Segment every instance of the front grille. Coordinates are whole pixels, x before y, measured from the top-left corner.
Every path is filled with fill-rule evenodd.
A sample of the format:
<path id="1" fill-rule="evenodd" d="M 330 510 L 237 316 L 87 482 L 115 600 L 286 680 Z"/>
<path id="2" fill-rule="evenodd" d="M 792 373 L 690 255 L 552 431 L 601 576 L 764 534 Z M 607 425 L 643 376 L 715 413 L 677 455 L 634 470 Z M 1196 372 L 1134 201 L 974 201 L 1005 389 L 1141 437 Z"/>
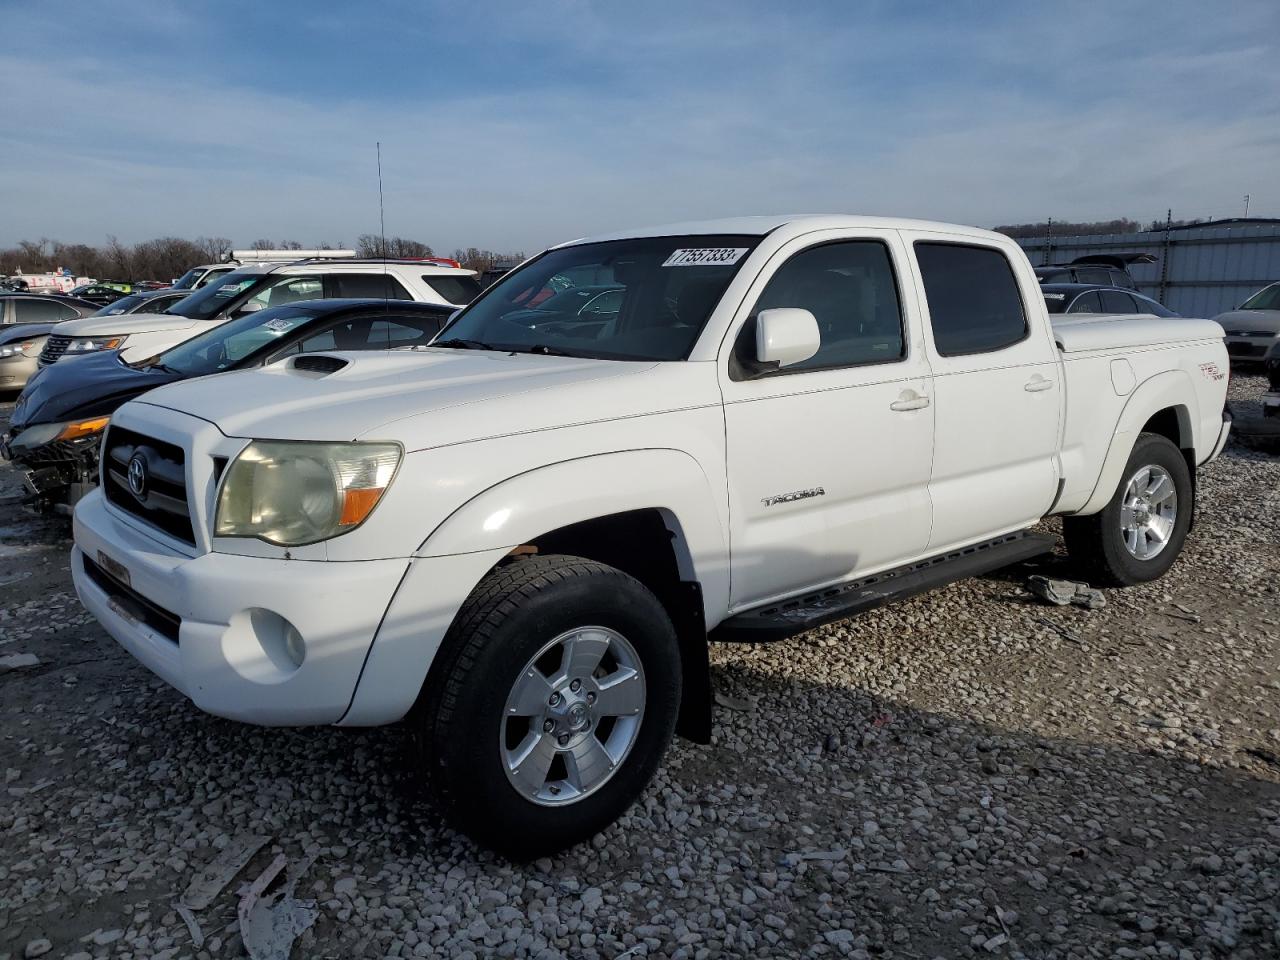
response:
<path id="1" fill-rule="evenodd" d="M 82 558 L 86 576 L 135 619 L 141 621 L 175 644 L 179 642 L 181 620 L 179 616 L 147 599 L 131 587 L 116 579 L 86 554 Z"/>
<path id="2" fill-rule="evenodd" d="M 106 434 L 102 456 L 104 492 L 108 501 L 179 540 L 194 545 L 194 536 L 187 496 L 184 453 L 181 447 L 112 425 Z M 135 457 L 140 460 L 143 470 L 142 493 L 136 494 L 130 482 L 130 466 Z"/>
<path id="3" fill-rule="evenodd" d="M 69 336 L 53 334 L 49 336 L 38 358 L 38 366 L 42 367 L 52 364 L 61 358 L 74 338 Z"/>

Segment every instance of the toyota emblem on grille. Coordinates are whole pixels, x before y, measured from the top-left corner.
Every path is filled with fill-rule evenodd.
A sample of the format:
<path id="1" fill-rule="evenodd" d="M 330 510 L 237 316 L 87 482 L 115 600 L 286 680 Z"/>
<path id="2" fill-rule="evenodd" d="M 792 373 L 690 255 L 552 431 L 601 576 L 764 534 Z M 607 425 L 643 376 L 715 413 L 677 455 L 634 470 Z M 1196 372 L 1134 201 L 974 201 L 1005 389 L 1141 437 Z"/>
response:
<path id="1" fill-rule="evenodd" d="M 148 473 L 146 461 L 141 453 L 135 453 L 128 462 L 128 484 L 131 491 L 139 500 L 146 496 Z"/>

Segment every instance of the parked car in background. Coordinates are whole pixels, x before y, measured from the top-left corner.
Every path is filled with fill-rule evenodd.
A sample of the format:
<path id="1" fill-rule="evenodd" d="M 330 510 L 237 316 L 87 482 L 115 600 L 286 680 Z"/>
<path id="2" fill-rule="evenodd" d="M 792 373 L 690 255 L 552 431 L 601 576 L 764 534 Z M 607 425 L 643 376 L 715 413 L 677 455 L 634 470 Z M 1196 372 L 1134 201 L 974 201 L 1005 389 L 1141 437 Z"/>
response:
<path id="1" fill-rule="evenodd" d="M 221 276 L 243 266 L 251 264 L 296 262 L 305 259 L 354 259 L 357 255 L 355 250 L 295 250 L 250 249 L 232 251 L 225 260 L 217 263 L 197 265 L 171 283 L 172 288 L 194 290 L 204 286 Z M 450 261 L 447 265 L 458 266 L 456 262 Z"/>
<path id="2" fill-rule="evenodd" d="M 425 304 L 401 300 L 337 299 L 302 302 L 250 313 L 213 328 L 142 363 L 129 364 L 116 352 L 101 352 L 49 367 L 18 397 L 7 434 L 0 438 L 0 454 L 21 466 L 31 503 L 41 510 L 72 503 L 97 482 L 99 439 L 111 415 L 120 405 L 156 387 L 179 380 L 260 366 L 298 354 L 331 351 L 394 349 L 426 345 L 439 331 L 455 309 L 452 305 Z"/>
<path id="3" fill-rule="evenodd" d="M 38 368 L 37 360 L 49 333 L 61 320 L 91 315 L 96 309 L 95 305 L 78 299 L 56 295 L 0 293 L 0 392 L 22 389 Z"/>
<path id="4" fill-rule="evenodd" d="M 1075 259 L 1069 263 L 1035 267 L 1034 272 L 1041 283 L 1072 283 L 1120 287 L 1135 289 L 1136 285 L 1128 270 L 1129 265 L 1135 263 L 1151 263 L 1156 261 L 1156 257 L 1146 253 L 1084 255 Z"/>
<path id="5" fill-rule="evenodd" d="M 1280 282 L 1271 284 L 1249 297 L 1237 309 L 1221 314 L 1213 319 L 1224 328 L 1227 351 L 1233 361 L 1256 364 L 1265 361 L 1280 336 Z"/>
<path id="6" fill-rule="evenodd" d="M 171 287 L 133 293 L 123 297 L 101 308 L 92 315 L 96 317 L 115 316 L 138 313 L 162 313 L 192 294 L 191 290 L 176 290 Z"/>
<path id="7" fill-rule="evenodd" d="M 1042 283 L 1040 289 L 1050 314 L 1143 314 L 1161 317 L 1177 317 L 1181 315 L 1137 291 L 1093 284 L 1075 283 Z"/>
<path id="8" fill-rule="evenodd" d="M 68 294 L 103 306 L 112 303 L 133 292 L 135 287 L 130 283 L 111 281 L 99 281 L 81 285 L 70 290 Z"/>
<path id="9" fill-rule="evenodd" d="M 238 264 L 231 263 L 202 264 L 191 268 L 179 278 L 175 279 L 171 285 L 172 289 L 192 291 L 206 285 L 219 277 L 236 269 Z"/>
<path id="10" fill-rule="evenodd" d="M 101 309 L 99 305 L 74 297 L 54 294 L 0 293 L 0 324 L 47 322 L 52 323 L 91 316 Z"/>
<path id="11" fill-rule="evenodd" d="M 104 350 L 124 349 L 126 360 L 135 361 L 149 357 L 211 328 L 247 313 L 302 300 L 373 297 L 460 306 L 470 301 L 479 291 L 474 272 L 415 261 L 364 259 L 316 259 L 283 264 L 248 264 L 224 275 L 159 314 L 141 313 L 116 317 L 97 317 L 70 322 L 49 338 L 39 362 L 45 367 L 65 357 Z"/>
<path id="12" fill-rule="evenodd" d="M 38 369 L 37 359 L 49 332 L 54 328 L 55 323 L 33 323 L 11 324 L 0 326 L 0 394 L 23 389 Z"/>
<path id="13" fill-rule="evenodd" d="M 28 281 L 21 277 L 0 277 L 0 291 L 25 292 L 29 291 L 30 287 Z"/>
<path id="14" fill-rule="evenodd" d="M 419 753 L 405 766 L 424 777 L 445 816 L 479 842 L 527 859 L 585 840 L 618 818 L 646 789 L 676 730 L 707 744 L 713 731 L 707 639 L 777 640 L 928 589 L 1054 550 L 1039 521 L 1060 514 L 1070 560 L 1095 583 L 1126 585 L 1156 580 L 1178 560 L 1193 519 L 1196 469 L 1219 455 L 1229 435 L 1222 328 L 1202 318 L 1050 319 L 1026 254 L 1007 236 L 960 226 L 884 217 L 747 217 L 584 238 L 546 251 L 493 285 L 422 351 L 306 354 L 260 369 L 167 385 L 116 410 L 102 443 L 103 485 L 76 504 L 71 571 L 79 598 L 112 636 L 149 668 L 209 713 L 263 725 L 408 723 Z M 563 292 L 562 279 L 587 276 L 625 288 L 613 323 L 527 322 L 528 304 Z"/>

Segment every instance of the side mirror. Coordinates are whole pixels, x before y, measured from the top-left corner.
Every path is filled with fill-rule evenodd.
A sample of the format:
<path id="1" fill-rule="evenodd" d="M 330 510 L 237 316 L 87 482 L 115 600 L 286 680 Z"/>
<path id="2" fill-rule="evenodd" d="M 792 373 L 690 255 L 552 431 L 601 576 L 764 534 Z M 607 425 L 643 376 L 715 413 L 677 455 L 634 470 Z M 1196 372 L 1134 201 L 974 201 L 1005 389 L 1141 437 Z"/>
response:
<path id="1" fill-rule="evenodd" d="M 265 306 L 260 302 L 256 302 L 251 300 L 246 302 L 234 311 L 233 316 L 238 317 L 263 310 Z"/>
<path id="2" fill-rule="evenodd" d="M 756 359 L 760 364 L 775 363 L 781 368 L 807 360 L 816 354 L 822 342 L 816 319 L 810 311 L 797 308 L 777 308 L 761 311 L 756 318 Z"/>

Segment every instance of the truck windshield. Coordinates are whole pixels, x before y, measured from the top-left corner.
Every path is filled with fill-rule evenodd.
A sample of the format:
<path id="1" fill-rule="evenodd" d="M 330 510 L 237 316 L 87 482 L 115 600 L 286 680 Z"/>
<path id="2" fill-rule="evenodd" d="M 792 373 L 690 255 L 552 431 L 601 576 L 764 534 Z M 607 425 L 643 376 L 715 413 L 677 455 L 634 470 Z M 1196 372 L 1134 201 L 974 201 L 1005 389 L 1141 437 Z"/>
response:
<path id="1" fill-rule="evenodd" d="M 193 294 L 177 302 L 165 312 L 199 320 L 210 319 L 229 306 L 241 295 L 253 287 L 268 280 L 270 275 L 257 272 L 249 273 L 238 271 L 233 271 L 200 288 Z"/>
<path id="2" fill-rule="evenodd" d="M 761 238 L 753 235 L 697 235 L 640 238 L 575 245 L 552 250 L 498 281 L 455 319 L 436 340 L 438 346 L 580 356 L 598 359 L 644 361 L 685 359 L 734 275 Z"/>

